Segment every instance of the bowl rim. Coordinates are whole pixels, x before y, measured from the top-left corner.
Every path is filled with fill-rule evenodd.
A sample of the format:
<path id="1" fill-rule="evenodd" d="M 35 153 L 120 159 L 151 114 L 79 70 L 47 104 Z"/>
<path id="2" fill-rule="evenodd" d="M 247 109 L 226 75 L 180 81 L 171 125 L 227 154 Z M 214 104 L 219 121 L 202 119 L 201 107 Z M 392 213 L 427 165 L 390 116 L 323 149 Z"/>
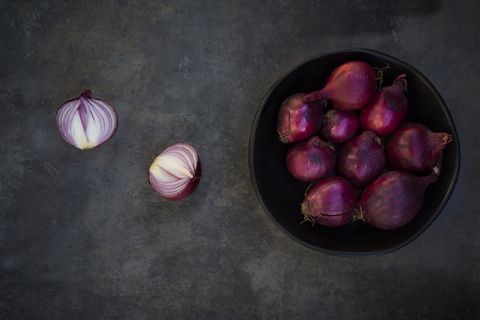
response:
<path id="1" fill-rule="evenodd" d="M 251 129 L 249 143 L 248 156 L 250 176 L 256 196 L 267 215 L 278 228 L 290 238 L 298 243 L 316 251 L 332 255 L 346 257 L 370 257 L 388 254 L 402 248 L 416 239 L 433 223 L 440 214 L 448 202 L 455 188 L 460 171 L 461 155 L 460 145 L 457 130 L 452 116 L 448 107 L 436 88 L 422 73 L 412 66 L 390 55 L 375 50 L 363 48 L 350 47 L 326 51 L 311 56 L 295 64 L 286 71 L 273 83 L 264 96 L 256 113 Z M 327 249 L 312 245 L 299 239 L 288 231 L 281 225 L 276 220 L 270 212 L 262 198 L 255 178 L 254 159 L 254 144 L 258 123 L 266 103 L 275 89 L 282 80 L 298 67 L 315 59 L 325 56 L 344 52 L 354 52 L 365 53 L 395 61 L 398 65 L 402 65 L 413 70 L 432 90 L 437 99 L 443 104 L 449 121 L 453 130 L 453 136 L 458 150 L 457 155 L 457 162 L 453 179 L 450 184 L 449 188 L 441 204 L 429 220 L 412 236 L 399 244 L 384 250 L 365 252 L 352 252 Z"/>

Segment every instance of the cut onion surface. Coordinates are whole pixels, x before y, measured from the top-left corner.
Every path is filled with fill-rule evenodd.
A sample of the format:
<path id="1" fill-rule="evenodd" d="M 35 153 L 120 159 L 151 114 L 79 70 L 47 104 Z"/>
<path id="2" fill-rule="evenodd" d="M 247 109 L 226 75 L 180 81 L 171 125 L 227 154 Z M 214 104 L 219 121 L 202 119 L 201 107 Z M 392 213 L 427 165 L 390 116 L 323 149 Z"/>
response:
<path id="1" fill-rule="evenodd" d="M 181 142 L 171 145 L 160 154 L 152 163 L 149 170 L 149 182 L 155 191 L 168 200 L 176 201 L 184 199 L 193 193 L 197 187 L 200 181 L 202 175 L 201 164 L 198 154 L 195 148 L 189 144 Z"/>
<path id="2" fill-rule="evenodd" d="M 118 125 L 118 118 L 116 113 L 112 106 L 102 100 L 92 98 L 92 94 L 90 90 L 85 90 L 78 98 L 70 100 L 62 104 L 57 111 L 56 118 L 57 126 L 62 137 L 70 144 L 82 150 L 90 149 L 94 148 L 107 141 L 114 135 Z"/>

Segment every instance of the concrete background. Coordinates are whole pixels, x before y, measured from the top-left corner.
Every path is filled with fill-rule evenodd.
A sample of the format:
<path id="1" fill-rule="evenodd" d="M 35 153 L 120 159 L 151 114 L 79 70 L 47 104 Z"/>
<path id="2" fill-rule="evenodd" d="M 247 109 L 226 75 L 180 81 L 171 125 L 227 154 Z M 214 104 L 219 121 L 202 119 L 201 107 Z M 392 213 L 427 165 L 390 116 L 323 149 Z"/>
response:
<path id="1" fill-rule="evenodd" d="M 0 319 L 478 319 L 480 315 L 480 256 L 479 123 L 480 21 L 480 2 L 441 0 L 420 1 L 340 0 L 316 1 L 188 1 L 118 0 L 100 1 L 0 1 Z M 271 222 L 259 204 L 251 184 L 247 158 L 250 127 L 264 94 L 281 74 L 296 63 L 315 54 L 345 47 L 361 47 L 382 51 L 415 66 L 438 88 L 453 115 L 462 145 L 462 169 L 454 194 L 436 222 L 413 243 L 389 255 L 363 259 L 342 258 L 315 252 L 289 239 Z M 85 89 L 114 106 L 119 116 L 119 128 L 113 139 L 96 149 L 82 152 L 66 143 L 58 132 L 55 121 L 56 109 L 65 101 L 76 97 Z M 181 140 L 197 147 L 205 173 L 195 194 L 180 202 L 168 202 L 155 193 L 148 184 L 147 173 L 150 162 L 162 149 Z"/>

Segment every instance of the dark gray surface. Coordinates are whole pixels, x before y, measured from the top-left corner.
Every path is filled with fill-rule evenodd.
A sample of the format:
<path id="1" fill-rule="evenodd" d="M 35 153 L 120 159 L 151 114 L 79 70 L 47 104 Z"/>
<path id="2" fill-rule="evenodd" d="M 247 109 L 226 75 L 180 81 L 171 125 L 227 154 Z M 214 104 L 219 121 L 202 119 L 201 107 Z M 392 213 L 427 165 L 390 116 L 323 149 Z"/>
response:
<path id="1" fill-rule="evenodd" d="M 0 1 L 0 319 L 475 319 L 480 316 L 479 157 L 480 117 L 478 111 L 480 92 L 477 88 L 480 70 L 479 2 L 435 1 L 397 1 L 386 4 L 382 1 L 272 1 L 267 4 L 257 1 Z M 265 92 L 282 73 L 301 60 L 318 53 L 345 47 L 363 47 L 388 53 L 416 67 L 437 87 L 453 115 L 461 141 L 462 161 L 459 180 L 451 200 L 435 223 L 410 245 L 388 255 L 364 259 L 342 258 L 314 252 L 289 239 L 270 221 L 257 200 L 250 179 L 247 156 L 251 124 Z M 55 125 L 55 111 L 65 101 L 76 97 L 85 89 L 90 89 L 95 97 L 108 101 L 118 112 L 120 125 L 113 139 L 96 149 L 83 152 L 65 143 Z M 196 146 L 202 160 L 204 176 L 195 194 L 180 202 L 168 202 L 155 193 L 148 184 L 147 173 L 151 159 L 167 146 L 181 140 Z"/>

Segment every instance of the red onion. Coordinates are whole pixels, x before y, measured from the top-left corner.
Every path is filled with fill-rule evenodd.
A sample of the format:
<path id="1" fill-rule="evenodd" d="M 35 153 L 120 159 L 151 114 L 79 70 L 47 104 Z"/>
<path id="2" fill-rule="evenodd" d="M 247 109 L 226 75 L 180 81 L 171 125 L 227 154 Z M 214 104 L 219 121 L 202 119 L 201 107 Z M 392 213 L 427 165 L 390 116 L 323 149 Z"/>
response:
<path id="1" fill-rule="evenodd" d="M 287 143 L 304 140 L 310 137 L 321 129 L 323 112 L 321 102 L 317 101 L 303 102 L 302 99 L 305 95 L 304 93 L 300 93 L 289 96 L 286 100 L 283 101 L 278 114 L 277 129 L 280 139 L 283 143 Z"/>
<path id="2" fill-rule="evenodd" d="M 70 144 L 82 150 L 94 148 L 110 139 L 114 134 L 117 128 L 118 120 L 116 112 L 109 104 L 102 100 L 92 98 L 92 94 L 90 90 L 85 90 L 78 98 L 70 100 L 62 104 L 57 111 L 56 118 L 57 126 L 63 138 Z"/>
<path id="3" fill-rule="evenodd" d="M 197 152 L 194 147 L 187 143 L 177 143 L 170 146 L 161 153 L 152 163 L 149 170 L 149 181 L 154 190 L 166 199 L 175 201 L 184 199 L 194 192 L 198 185 L 202 174 L 201 163 Z"/>
<path id="4" fill-rule="evenodd" d="M 346 142 L 352 138 L 356 133 L 359 127 L 359 120 L 357 115 L 354 111 L 350 112 L 340 111 L 335 109 L 331 109 L 323 116 L 323 122 L 322 127 L 319 133 L 320 137 L 325 140 L 331 142 L 335 144 L 342 144 Z"/>
<path id="5" fill-rule="evenodd" d="M 332 72 L 327 80 L 326 85 L 323 89 L 309 94 L 304 97 L 304 101 L 310 101 L 321 98 L 328 99 L 337 110 L 346 111 L 352 111 L 357 110 L 363 107 L 368 103 L 375 93 L 377 85 L 376 72 L 368 63 L 361 61 L 351 61 L 343 64 L 338 67 Z"/>
<path id="6" fill-rule="evenodd" d="M 406 75 L 402 73 L 394 82 L 391 86 L 382 88 L 377 92 L 375 94 L 372 99 L 360 112 L 360 123 L 363 131 L 370 130 L 374 131 L 378 136 L 385 136 L 391 133 L 398 128 L 405 118 L 408 106 L 407 100 L 404 93 L 407 89 L 407 82 L 405 79 Z"/>
<path id="7" fill-rule="evenodd" d="M 378 136 L 372 131 L 369 130 L 364 132 L 358 137 L 351 140 L 342 146 L 339 152 L 337 166 L 337 173 L 348 180 L 354 188 L 362 189 L 368 186 L 368 184 L 382 174 L 386 164 L 386 156 L 385 151 Z"/>
<path id="8" fill-rule="evenodd" d="M 344 178 L 337 176 L 332 176 L 322 180 L 313 186 L 308 192 L 301 206 L 301 213 L 305 216 L 305 221 L 316 222 L 322 225 L 331 226 L 340 226 L 344 225 L 350 221 L 355 213 L 356 201 L 356 195 L 354 189 Z"/>
<path id="9" fill-rule="evenodd" d="M 440 167 L 443 155 L 443 149 L 452 139 L 451 135 L 444 133 L 432 133 L 429 128 L 419 123 L 411 122 L 403 125 L 394 132 L 389 141 L 387 147 L 387 159 L 390 165 L 395 169 L 404 170 L 413 173 L 418 173 L 427 171 L 431 169 L 435 166 Z"/>
<path id="10" fill-rule="evenodd" d="M 331 143 L 323 141 L 317 136 L 313 136 L 307 141 L 301 142 L 291 147 L 288 152 L 286 161 L 289 172 L 295 177 L 300 180 L 310 182 L 320 179 L 326 176 L 334 169 L 336 161 L 336 155 L 335 150 Z"/>
<path id="11" fill-rule="evenodd" d="M 412 220 L 418 214 L 423 202 L 424 192 L 427 186 L 438 179 L 438 175 L 433 170 L 431 175 L 419 177 L 407 172 L 398 170 L 393 170 L 382 175 L 375 180 L 366 188 L 361 197 L 356 218 L 363 220 L 374 227 L 386 230 L 391 230 L 403 226 Z"/>

